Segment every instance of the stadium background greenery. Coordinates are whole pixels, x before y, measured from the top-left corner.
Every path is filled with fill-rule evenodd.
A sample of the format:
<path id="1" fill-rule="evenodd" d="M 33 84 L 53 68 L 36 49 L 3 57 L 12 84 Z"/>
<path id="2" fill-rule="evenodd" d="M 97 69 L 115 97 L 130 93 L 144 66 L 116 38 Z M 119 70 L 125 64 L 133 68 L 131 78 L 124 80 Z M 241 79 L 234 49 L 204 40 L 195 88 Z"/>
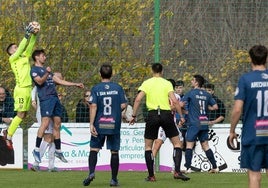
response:
<path id="1" fill-rule="evenodd" d="M 114 69 L 114 80 L 120 83 L 126 90 L 132 104 L 138 87 L 142 81 L 150 76 L 150 64 L 154 62 L 154 0 L 96 0 L 10 0 L 0 2 L 0 42 L 1 46 L 0 57 L 0 84 L 8 88 L 12 91 L 14 87 L 14 78 L 8 62 L 8 56 L 5 51 L 8 44 L 12 42 L 18 43 L 23 38 L 25 26 L 31 21 L 35 20 L 41 23 L 41 31 L 38 37 L 36 48 L 44 48 L 48 56 L 47 65 L 51 66 L 54 71 L 62 72 L 66 80 L 78 81 L 85 83 L 86 88 L 90 89 L 99 79 L 98 69 L 100 64 L 104 62 L 112 62 Z M 224 101 L 229 115 L 233 98 L 233 94 L 238 77 L 250 68 L 248 62 L 247 50 L 254 44 L 267 44 L 267 13 L 268 3 L 264 1 L 241 1 L 231 0 L 227 2 L 210 0 L 206 1 L 189 1 L 177 0 L 173 1 L 163 0 L 160 3 L 160 60 L 165 66 L 164 77 L 176 79 L 183 79 L 186 83 L 186 88 L 189 88 L 191 75 L 197 73 L 202 74 L 210 82 L 216 84 L 216 94 Z M 66 94 L 63 102 L 67 109 L 72 122 L 75 118 L 75 105 L 83 95 L 81 90 L 68 87 L 60 87 L 60 91 Z M 28 127 L 34 120 L 34 113 L 32 110 L 24 126 Z M 142 122 L 142 112 L 138 117 Z M 225 122 L 229 121 L 228 116 Z"/>

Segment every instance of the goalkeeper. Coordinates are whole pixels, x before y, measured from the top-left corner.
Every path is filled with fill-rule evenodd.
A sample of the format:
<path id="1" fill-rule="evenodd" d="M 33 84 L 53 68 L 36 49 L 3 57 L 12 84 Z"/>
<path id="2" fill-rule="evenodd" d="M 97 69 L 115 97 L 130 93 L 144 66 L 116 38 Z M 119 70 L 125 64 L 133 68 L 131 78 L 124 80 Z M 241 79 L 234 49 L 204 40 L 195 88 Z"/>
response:
<path id="1" fill-rule="evenodd" d="M 6 144 L 8 149 L 13 150 L 12 138 L 17 128 L 25 117 L 30 108 L 31 104 L 31 100 L 32 80 L 30 74 L 31 65 L 30 64 L 29 59 L 31 56 L 36 40 L 36 34 L 31 34 L 34 32 L 34 28 L 30 23 L 26 28 L 24 37 L 18 46 L 14 43 L 12 43 L 8 46 L 6 51 L 10 55 L 9 60 L 12 70 L 15 76 L 16 85 L 14 89 L 14 111 L 17 111 L 17 114 L 12 121 L 7 131 L 6 140 Z"/>

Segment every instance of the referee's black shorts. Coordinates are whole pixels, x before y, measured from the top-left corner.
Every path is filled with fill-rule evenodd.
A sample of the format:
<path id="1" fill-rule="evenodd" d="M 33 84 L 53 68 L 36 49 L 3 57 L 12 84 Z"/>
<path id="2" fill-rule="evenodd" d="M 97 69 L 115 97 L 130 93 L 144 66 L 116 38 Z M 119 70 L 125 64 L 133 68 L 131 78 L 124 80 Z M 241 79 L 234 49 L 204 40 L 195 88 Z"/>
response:
<path id="1" fill-rule="evenodd" d="M 160 126 L 164 129 L 166 136 L 166 137 L 171 138 L 179 135 L 179 133 L 175 124 L 174 120 L 174 116 L 171 112 L 170 110 L 161 110 L 159 115 L 157 110 L 152 110 L 148 112 L 148 116 L 146 121 L 144 138 L 147 139 L 157 139 L 158 135 L 158 130 Z"/>

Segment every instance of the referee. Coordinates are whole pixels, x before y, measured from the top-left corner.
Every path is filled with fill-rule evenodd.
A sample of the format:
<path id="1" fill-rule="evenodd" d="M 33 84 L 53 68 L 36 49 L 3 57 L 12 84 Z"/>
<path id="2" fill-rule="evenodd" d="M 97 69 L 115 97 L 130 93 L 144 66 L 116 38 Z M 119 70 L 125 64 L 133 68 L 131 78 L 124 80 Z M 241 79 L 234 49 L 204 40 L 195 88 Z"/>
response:
<path id="1" fill-rule="evenodd" d="M 139 107 L 143 97 L 146 96 L 146 105 L 148 109 L 148 117 L 146 121 L 145 132 L 144 136 L 145 140 L 145 159 L 148 171 L 148 177 L 144 180 L 152 182 L 156 181 L 154 174 L 154 158 L 152 152 L 153 141 L 157 138 L 158 134 L 158 130 L 160 126 L 164 129 L 166 135 L 172 143 L 174 148 L 173 154 L 173 158 L 175 166 L 174 179 L 180 179 L 187 182 L 190 178 L 185 176 L 180 170 L 182 155 L 182 142 L 180 141 L 178 136 L 179 134 L 175 124 L 173 115 L 171 112 L 171 107 L 169 101 L 170 100 L 172 104 L 176 109 L 180 115 L 183 124 L 186 120 L 183 118 L 181 108 L 177 99 L 176 99 L 172 85 L 168 80 L 162 78 L 163 66 L 159 63 L 153 63 L 152 66 L 153 77 L 143 82 L 139 88 L 139 92 L 136 98 L 134 103 L 132 119 L 129 124 L 134 124 L 136 119 L 137 111 Z"/>

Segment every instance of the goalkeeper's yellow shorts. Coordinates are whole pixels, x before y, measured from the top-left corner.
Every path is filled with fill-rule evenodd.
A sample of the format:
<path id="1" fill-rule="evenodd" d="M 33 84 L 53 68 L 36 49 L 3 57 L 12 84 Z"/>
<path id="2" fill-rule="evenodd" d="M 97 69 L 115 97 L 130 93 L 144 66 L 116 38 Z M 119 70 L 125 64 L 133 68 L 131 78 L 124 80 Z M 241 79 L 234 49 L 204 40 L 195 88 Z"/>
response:
<path id="1" fill-rule="evenodd" d="M 22 88 L 16 86 L 14 90 L 14 107 L 14 111 L 21 112 L 25 112 L 30 110 L 31 104 L 31 93 L 32 87 L 30 86 Z"/>

